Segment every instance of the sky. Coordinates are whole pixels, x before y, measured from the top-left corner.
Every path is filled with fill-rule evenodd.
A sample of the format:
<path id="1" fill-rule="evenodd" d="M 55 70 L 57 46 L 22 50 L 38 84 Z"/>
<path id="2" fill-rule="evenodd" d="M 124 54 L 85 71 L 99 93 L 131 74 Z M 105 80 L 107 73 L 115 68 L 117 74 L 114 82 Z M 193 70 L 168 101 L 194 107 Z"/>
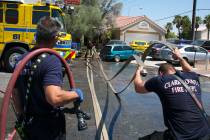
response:
<path id="1" fill-rule="evenodd" d="M 117 0 L 123 3 L 123 7 L 122 10 L 121 15 L 128 16 L 139 16 L 146 15 L 147 17 L 155 22 L 162 27 L 164 27 L 165 26 L 167 22 L 172 22 L 174 18 L 173 17 L 165 20 L 160 20 L 158 19 L 162 19 L 166 17 L 170 17 L 175 15 L 189 11 L 188 13 L 180 15 L 183 16 L 185 16 L 186 15 L 190 17 L 191 20 L 192 14 L 191 10 L 193 9 L 193 0 Z M 197 0 L 197 8 L 195 9 L 209 9 L 207 10 L 197 10 L 196 12 L 196 16 L 198 16 L 202 17 L 203 20 L 206 15 L 210 14 L 210 0 Z"/>

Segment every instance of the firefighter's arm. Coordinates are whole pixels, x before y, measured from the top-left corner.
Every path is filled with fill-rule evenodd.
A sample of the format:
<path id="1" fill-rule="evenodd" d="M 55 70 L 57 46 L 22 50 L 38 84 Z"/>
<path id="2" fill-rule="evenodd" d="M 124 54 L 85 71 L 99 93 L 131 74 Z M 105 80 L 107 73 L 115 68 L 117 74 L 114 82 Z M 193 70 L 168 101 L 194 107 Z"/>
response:
<path id="1" fill-rule="evenodd" d="M 62 106 L 69 103 L 74 101 L 77 100 L 83 100 L 83 93 L 79 93 L 76 91 L 66 91 L 61 88 L 61 87 L 53 85 L 48 85 L 50 86 L 44 86 L 44 89 L 47 102 L 53 106 Z"/>
<path id="2" fill-rule="evenodd" d="M 140 73 L 143 68 L 140 66 L 139 66 L 136 71 L 134 80 L 134 84 L 135 90 L 136 92 L 141 94 L 145 93 L 149 93 L 148 92 L 144 86 L 145 83 L 142 79 Z"/>
<path id="3" fill-rule="evenodd" d="M 187 72 L 192 71 L 192 67 L 190 65 L 182 56 L 180 52 L 176 47 L 173 52 L 173 55 L 174 59 L 178 59 L 180 62 L 180 64 L 182 68 L 182 70 Z"/>

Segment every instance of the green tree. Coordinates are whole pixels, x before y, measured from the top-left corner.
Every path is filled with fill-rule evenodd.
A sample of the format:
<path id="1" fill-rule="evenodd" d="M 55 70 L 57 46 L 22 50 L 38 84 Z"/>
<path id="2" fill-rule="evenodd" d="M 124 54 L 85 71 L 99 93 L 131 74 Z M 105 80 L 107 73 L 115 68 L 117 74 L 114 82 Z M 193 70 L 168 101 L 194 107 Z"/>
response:
<path id="1" fill-rule="evenodd" d="M 182 33 L 181 34 L 182 38 L 187 39 L 191 39 L 191 24 L 192 26 L 191 21 L 188 16 L 183 16 L 182 19 Z"/>
<path id="2" fill-rule="evenodd" d="M 174 38 L 172 39 L 177 38 L 176 34 L 173 32 L 169 32 L 166 37 L 167 39 Z"/>
<path id="3" fill-rule="evenodd" d="M 179 39 L 181 39 L 181 35 L 182 21 L 182 17 L 180 15 L 176 15 L 173 21 L 172 22 L 176 27 L 178 29 L 178 33 Z"/>
<path id="4" fill-rule="evenodd" d="M 178 29 L 179 39 L 183 38 L 186 39 L 190 39 L 191 35 L 190 37 L 191 29 L 191 22 L 188 16 L 183 16 L 183 17 L 178 15 L 176 16 L 175 17 L 173 21 L 173 24 L 176 25 L 177 29 Z"/>
<path id="5" fill-rule="evenodd" d="M 206 25 L 208 31 L 207 36 L 208 41 L 210 38 L 209 39 L 210 26 L 210 15 L 206 15 L 208 16 L 205 16 L 204 21 L 205 26 Z"/>
<path id="6" fill-rule="evenodd" d="M 195 37 L 196 37 L 197 31 L 201 23 L 202 24 L 203 23 L 202 18 L 198 16 L 196 17 L 195 30 L 196 28 Z M 197 38 L 195 38 L 195 39 L 196 39 Z"/>
<path id="7" fill-rule="evenodd" d="M 172 37 L 171 36 L 171 31 L 173 28 L 173 26 L 171 22 L 168 22 L 165 26 L 165 28 L 167 32 L 165 37 L 168 38 Z"/>
<path id="8" fill-rule="evenodd" d="M 122 7 L 122 4 L 118 2 L 111 0 L 82 0 L 80 5 L 76 7 L 75 8 L 74 12 L 70 15 L 66 15 L 66 21 L 67 29 L 72 35 L 74 40 L 80 41 L 81 39 L 86 40 L 87 38 L 91 40 L 95 40 L 100 39 L 101 34 L 108 34 L 105 32 L 109 31 L 108 29 L 112 28 L 112 27 L 114 23 L 114 19 L 117 14 L 118 16 L 120 12 Z"/>
<path id="9" fill-rule="evenodd" d="M 173 28 L 173 26 L 171 22 L 168 22 L 165 27 L 165 29 L 168 31 L 166 32 L 170 32 Z"/>

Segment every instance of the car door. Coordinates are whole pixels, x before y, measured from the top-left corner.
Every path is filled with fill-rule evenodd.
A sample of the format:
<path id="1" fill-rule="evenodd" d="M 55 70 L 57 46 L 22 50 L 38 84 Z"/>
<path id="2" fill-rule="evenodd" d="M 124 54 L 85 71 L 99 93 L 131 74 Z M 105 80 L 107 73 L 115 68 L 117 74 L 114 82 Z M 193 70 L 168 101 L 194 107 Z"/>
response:
<path id="1" fill-rule="evenodd" d="M 134 54 L 134 50 L 129 46 L 123 46 L 123 51 L 124 49 L 123 53 L 124 51 L 124 59 L 127 59 Z"/>
<path id="2" fill-rule="evenodd" d="M 204 60 L 205 58 L 206 52 L 203 48 L 199 47 L 198 48 L 192 47 L 188 47 L 184 49 L 186 51 L 182 53 L 183 57 L 185 57 L 191 62 L 195 61 L 194 60 L 195 57 L 195 60 Z"/>
<path id="3" fill-rule="evenodd" d="M 207 52 L 210 52 L 210 41 L 205 41 L 205 43 L 201 46 L 204 48 L 209 51 Z"/>
<path id="4" fill-rule="evenodd" d="M 122 46 L 118 45 L 120 46 L 114 46 L 113 51 L 112 52 L 113 56 L 119 55 L 121 59 L 122 58 L 123 58 L 125 54 L 124 54 Z"/>
<path id="5" fill-rule="evenodd" d="M 160 50 L 159 59 L 163 60 L 167 60 L 165 61 L 170 60 L 171 60 L 170 54 L 171 56 L 171 50 L 168 48 L 169 47 L 163 44 Z"/>
<path id="6" fill-rule="evenodd" d="M 206 50 L 201 47 L 200 47 L 196 49 L 196 60 L 205 60 L 208 54 L 207 50 Z"/>

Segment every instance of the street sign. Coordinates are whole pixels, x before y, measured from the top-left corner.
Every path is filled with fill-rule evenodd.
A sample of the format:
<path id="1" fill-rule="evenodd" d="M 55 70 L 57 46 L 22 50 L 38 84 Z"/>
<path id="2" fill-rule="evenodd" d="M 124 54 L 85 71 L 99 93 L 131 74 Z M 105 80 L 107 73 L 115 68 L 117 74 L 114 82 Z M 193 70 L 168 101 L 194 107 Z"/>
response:
<path id="1" fill-rule="evenodd" d="M 64 0 L 64 3 L 67 4 L 80 5 L 80 0 Z"/>

